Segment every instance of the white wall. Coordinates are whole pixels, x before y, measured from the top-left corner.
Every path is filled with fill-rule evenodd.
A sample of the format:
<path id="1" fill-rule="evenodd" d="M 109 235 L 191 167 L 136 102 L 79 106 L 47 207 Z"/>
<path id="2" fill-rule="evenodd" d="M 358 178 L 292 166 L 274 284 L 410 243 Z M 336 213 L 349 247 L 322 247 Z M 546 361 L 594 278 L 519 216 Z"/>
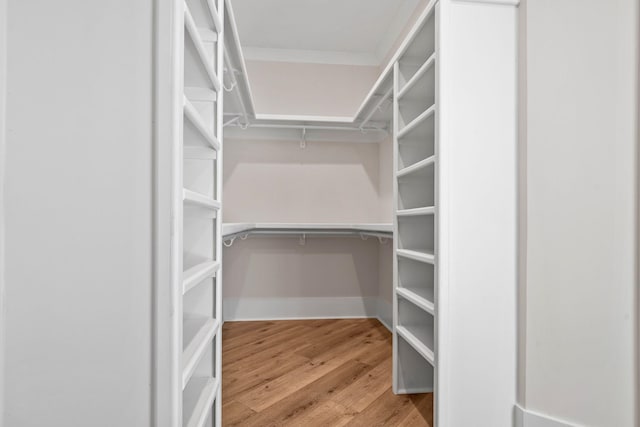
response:
<path id="1" fill-rule="evenodd" d="M 298 142 L 284 141 L 251 141 L 229 140 L 225 147 L 224 170 L 224 222 L 231 222 L 368 222 L 379 222 L 381 218 L 379 180 L 379 153 L 377 144 L 361 144 L 330 142 L 309 142 L 304 150 L 300 148 Z"/>
<path id="2" fill-rule="evenodd" d="M 372 223 L 390 221 L 390 205 L 387 179 L 380 179 L 381 154 L 390 150 L 377 144 L 358 144 L 338 142 L 309 142 L 304 150 L 295 141 L 248 141 L 228 139 L 225 147 L 224 170 L 224 222 Z M 304 245 L 300 245 L 297 238 L 252 237 L 245 241 L 238 239 L 231 248 L 225 248 L 224 257 L 225 285 L 225 319 L 268 318 L 318 316 L 375 315 L 380 284 L 378 279 L 379 243 L 376 239 L 310 237 Z M 289 301 L 284 310 L 281 301 Z M 338 301 L 345 304 L 338 310 Z M 323 311 L 311 311 L 310 306 Z"/>
<path id="3" fill-rule="evenodd" d="M 536 0 L 527 2 L 527 194 L 527 234 L 525 395 L 523 405 L 529 410 L 558 418 L 577 425 L 630 427 L 636 425 L 638 397 L 636 389 L 637 301 L 636 263 L 637 259 L 637 155 L 638 3 L 633 0 L 590 1 L 578 0 Z"/>
<path id="4" fill-rule="evenodd" d="M 137 427 L 150 425 L 151 347 L 151 226 L 152 0 L 93 2 L 74 0 L 62 2 L 8 0 L 8 135 L 6 155 L 6 296 L 5 413 L 2 424 L 8 427 L 72 426 Z"/>
<path id="5" fill-rule="evenodd" d="M 249 75 L 257 114 L 277 114 L 352 117 L 369 91 L 379 75 L 378 67 L 329 64 L 320 64 L 256 61 L 247 61 L 247 71 Z"/>

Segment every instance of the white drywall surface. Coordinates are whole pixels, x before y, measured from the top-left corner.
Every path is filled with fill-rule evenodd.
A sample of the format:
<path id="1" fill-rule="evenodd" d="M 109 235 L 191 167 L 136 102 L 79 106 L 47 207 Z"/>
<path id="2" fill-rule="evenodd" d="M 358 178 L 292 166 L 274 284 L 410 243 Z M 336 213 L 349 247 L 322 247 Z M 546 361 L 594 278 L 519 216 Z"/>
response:
<path id="1" fill-rule="evenodd" d="M 361 144 L 330 142 L 309 142 L 305 149 L 301 149 L 296 141 L 251 141 L 229 140 L 225 147 L 224 170 L 224 222 L 284 222 L 321 223 L 325 222 L 364 223 L 380 222 L 379 177 L 378 144 Z"/>
<path id="2" fill-rule="evenodd" d="M 93 2 L 74 0 L 62 2 L 8 0 L 8 134 L 6 156 L 6 298 L 5 411 L 3 425 L 10 427 L 134 427 L 151 425 L 151 196 L 152 30 L 152 0 Z"/>
<path id="3" fill-rule="evenodd" d="M 635 363 L 637 332 L 636 232 L 637 156 L 638 2 L 631 0 L 591 1 L 577 0 L 536 0 L 527 2 L 527 187 L 528 201 L 526 304 L 525 407 L 529 410 L 559 418 L 578 425 L 630 427 L 635 425 L 638 400 L 636 388 L 637 374 Z"/>

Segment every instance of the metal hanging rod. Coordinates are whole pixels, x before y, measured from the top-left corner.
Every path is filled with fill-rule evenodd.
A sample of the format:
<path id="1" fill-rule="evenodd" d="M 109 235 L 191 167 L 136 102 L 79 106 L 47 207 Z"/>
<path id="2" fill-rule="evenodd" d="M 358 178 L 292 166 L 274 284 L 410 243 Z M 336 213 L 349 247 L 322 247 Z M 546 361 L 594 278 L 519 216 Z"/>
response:
<path id="1" fill-rule="evenodd" d="M 370 132 L 376 132 L 376 131 L 389 133 L 386 128 L 374 127 L 370 127 L 368 128 L 352 126 L 318 125 L 292 124 L 262 123 L 249 123 L 249 128 L 276 129 L 293 129 L 305 131 L 314 130 L 323 131 L 321 130 L 334 131 L 347 131 Z M 228 126 L 242 127 L 239 123 L 228 121 Z"/>
<path id="2" fill-rule="evenodd" d="M 227 247 L 231 247 L 238 236 L 242 240 L 246 240 L 250 235 L 263 236 L 283 236 L 294 237 L 298 236 L 302 242 L 306 242 L 307 236 L 332 237 L 359 237 L 363 240 L 368 240 L 369 237 L 377 238 L 380 244 L 384 244 L 393 237 L 391 233 L 355 230 L 334 230 L 330 229 L 322 230 L 305 229 L 297 230 L 258 229 L 247 230 L 223 236 L 223 244 Z"/>

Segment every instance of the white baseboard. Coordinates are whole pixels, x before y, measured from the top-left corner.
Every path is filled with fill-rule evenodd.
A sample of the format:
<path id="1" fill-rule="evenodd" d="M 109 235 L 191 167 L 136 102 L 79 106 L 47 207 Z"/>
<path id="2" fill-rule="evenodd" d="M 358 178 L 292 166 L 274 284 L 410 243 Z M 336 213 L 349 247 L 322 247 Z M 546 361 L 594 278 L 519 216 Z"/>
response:
<path id="1" fill-rule="evenodd" d="M 223 321 L 264 320 L 275 320 L 349 318 L 378 318 L 378 297 L 319 297 L 317 298 L 224 298 L 223 303 Z"/>
<path id="2" fill-rule="evenodd" d="M 571 424 L 542 414 L 527 410 L 518 405 L 515 405 L 515 427 L 581 427 L 575 424 Z"/>

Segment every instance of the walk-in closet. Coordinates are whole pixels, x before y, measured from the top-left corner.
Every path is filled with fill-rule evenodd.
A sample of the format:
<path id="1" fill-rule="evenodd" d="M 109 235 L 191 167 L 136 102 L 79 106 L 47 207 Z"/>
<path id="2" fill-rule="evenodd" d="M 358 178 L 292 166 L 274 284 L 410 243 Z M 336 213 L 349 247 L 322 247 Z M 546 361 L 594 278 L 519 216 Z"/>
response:
<path id="1" fill-rule="evenodd" d="M 516 394 L 517 161 L 518 0 L 197 0 L 85 2 L 40 2 L 31 16 L 23 3 L 9 0 L 10 9 L 33 20 L 24 27 L 11 23 L 9 34 L 31 48 L 10 50 L 10 92 L 10 117 L 9 136 L 28 142 L 10 145 L 12 157 L 33 160 L 10 168 L 10 199 L 17 208 L 8 215 L 11 254 L 8 293 L 12 301 L 32 301 L 28 307 L 9 303 L 6 364 L 7 427 L 68 426 L 112 427 L 353 426 L 455 427 L 511 425 Z M 21 216 L 26 202 L 47 206 L 56 199 L 68 210 Z M 15 236 L 32 233 L 52 244 L 16 245 Z M 47 140 L 50 132 L 58 142 L 30 152 L 28 141 Z M 43 120 L 23 122 L 33 108 Z M 30 188 L 16 193 L 15 175 Z M 26 172 L 38 170 L 47 177 L 33 180 Z M 32 295 L 34 284 L 54 283 Z M 53 26 L 63 10 L 66 25 Z M 33 412 L 23 402 L 39 402 Z M 30 363 L 37 354 L 47 363 Z"/>
<path id="2" fill-rule="evenodd" d="M 509 293 L 496 294 L 514 272 L 515 221 L 515 114 L 516 60 L 514 39 L 516 10 L 510 2 L 425 1 L 411 0 L 308 3 L 290 0 L 190 0 L 184 3 L 184 30 L 174 36 L 184 65 L 178 84 L 179 129 L 173 142 L 174 234 L 175 301 L 180 313 L 172 324 L 183 349 L 175 355 L 175 371 L 182 394 L 175 409 L 185 426 L 422 426 L 449 425 L 447 420 L 466 417 L 450 410 L 451 398 L 481 400 L 482 379 L 462 390 L 454 386 L 464 371 L 457 358 L 474 354 L 474 363 L 495 365 L 492 347 L 511 343 L 515 331 L 508 327 L 492 345 L 482 339 L 512 308 L 499 305 L 489 312 L 476 302 L 509 297 Z M 493 393 L 513 393 L 505 383 L 492 379 Z M 459 36 L 460 25 L 474 30 L 474 37 Z M 516 362 L 504 358 L 502 370 Z"/>
<path id="3" fill-rule="evenodd" d="M 0 0 L 0 427 L 638 427 L 640 418 L 639 164 L 640 106 L 640 0 Z"/>
<path id="4" fill-rule="evenodd" d="M 482 381 L 462 392 L 450 386 L 465 367 L 451 368 L 462 353 L 477 354 L 476 363 L 493 363 L 481 335 L 506 313 L 487 313 L 473 301 L 489 299 L 514 266 L 515 257 L 502 255 L 515 244 L 514 200 L 515 124 L 515 44 L 505 36 L 513 36 L 516 15 L 514 5 L 477 2 L 403 0 L 398 2 L 371 1 L 308 3 L 290 0 L 189 0 L 176 6 L 175 58 L 175 136 L 172 140 L 172 299 L 177 309 L 169 339 L 181 344 L 171 359 L 175 385 L 175 414 L 187 427 L 292 425 L 339 426 L 435 426 L 460 416 L 449 409 L 448 392 L 460 400 L 482 391 Z M 456 30 L 460 25 L 474 27 L 475 37 L 461 37 Z M 500 339 L 510 343 L 514 332 L 506 330 Z M 474 284 L 477 276 L 487 275 L 481 287 Z M 463 334 L 480 341 L 457 340 Z M 513 392 L 498 386 L 495 393 Z M 492 251 L 482 250 L 490 239 Z M 482 217 L 492 216 L 484 228 Z"/>

